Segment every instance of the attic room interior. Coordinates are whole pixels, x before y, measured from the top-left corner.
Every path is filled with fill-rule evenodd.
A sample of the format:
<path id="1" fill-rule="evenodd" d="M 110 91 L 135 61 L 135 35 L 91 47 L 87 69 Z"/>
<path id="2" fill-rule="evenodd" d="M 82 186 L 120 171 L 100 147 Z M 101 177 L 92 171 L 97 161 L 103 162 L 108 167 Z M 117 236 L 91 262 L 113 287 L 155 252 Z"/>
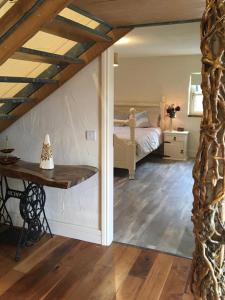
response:
<path id="1" fill-rule="evenodd" d="M 225 67 L 225 5 L 224 0 L 127 1 L 115 0 L 0 0 L 0 245 L 0 299 L 147 300 L 225 300 L 225 294 L 225 179 L 225 103 L 224 71 Z"/>

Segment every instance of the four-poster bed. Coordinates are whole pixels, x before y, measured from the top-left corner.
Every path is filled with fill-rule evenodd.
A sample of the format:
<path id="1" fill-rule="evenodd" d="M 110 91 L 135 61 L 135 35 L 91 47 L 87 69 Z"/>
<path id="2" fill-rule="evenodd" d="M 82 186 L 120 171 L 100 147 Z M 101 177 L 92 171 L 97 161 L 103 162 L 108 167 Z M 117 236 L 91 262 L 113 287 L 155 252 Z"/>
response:
<path id="1" fill-rule="evenodd" d="M 165 101 L 164 97 L 161 102 L 155 104 L 151 104 L 133 105 L 135 104 L 117 105 L 115 107 L 115 116 L 120 115 L 118 114 L 124 115 L 129 112 L 129 116 L 122 120 L 115 119 L 114 122 L 115 129 L 114 130 L 114 167 L 117 168 L 127 169 L 129 172 L 129 179 L 135 179 L 136 163 L 148 155 L 155 150 L 161 145 L 162 141 L 162 132 L 164 128 Z M 143 112 L 148 115 L 150 123 L 140 128 L 137 124 L 137 116 L 139 112 Z"/>

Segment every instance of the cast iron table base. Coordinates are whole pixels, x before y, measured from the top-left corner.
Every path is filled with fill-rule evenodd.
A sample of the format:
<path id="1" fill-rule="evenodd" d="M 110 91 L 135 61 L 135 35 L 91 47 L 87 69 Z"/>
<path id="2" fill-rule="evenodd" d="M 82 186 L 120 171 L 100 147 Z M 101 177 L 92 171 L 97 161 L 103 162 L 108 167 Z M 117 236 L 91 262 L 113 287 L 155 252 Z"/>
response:
<path id="1" fill-rule="evenodd" d="M 54 170 L 45 170 L 41 169 L 38 163 L 33 163 L 20 160 L 14 164 L 6 165 L 0 164 L 0 191 L 0 225 L 13 228 L 13 222 L 6 205 L 9 198 L 15 198 L 19 199 L 19 207 L 21 216 L 23 220 L 23 225 L 17 245 L 16 256 L 16 260 L 20 259 L 22 247 L 32 245 L 41 239 L 44 234 L 48 232 L 52 235 L 45 213 L 45 209 L 46 195 L 43 186 L 65 189 L 68 189 L 86 180 L 98 172 L 97 168 L 90 166 L 64 165 L 55 165 Z M 8 177 L 21 180 L 23 184 L 22 190 L 15 190 L 9 187 Z"/>
<path id="2" fill-rule="evenodd" d="M 51 236 L 53 236 L 50 229 L 49 224 L 46 217 L 45 210 L 46 195 L 43 186 L 35 183 L 29 182 L 22 180 L 24 189 L 23 191 L 15 190 L 10 188 L 7 178 L 8 177 L 2 176 L 0 182 L 0 224 L 8 226 L 13 227 L 12 219 L 8 211 L 6 204 L 10 198 L 14 198 L 19 199 L 20 203 L 19 204 L 20 213 L 23 220 L 23 224 L 22 228 L 17 245 L 15 260 L 19 261 L 21 257 L 21 249 L 26 246 L 30 246 L 38 242 L 45 233 L 49 232 Z"/>

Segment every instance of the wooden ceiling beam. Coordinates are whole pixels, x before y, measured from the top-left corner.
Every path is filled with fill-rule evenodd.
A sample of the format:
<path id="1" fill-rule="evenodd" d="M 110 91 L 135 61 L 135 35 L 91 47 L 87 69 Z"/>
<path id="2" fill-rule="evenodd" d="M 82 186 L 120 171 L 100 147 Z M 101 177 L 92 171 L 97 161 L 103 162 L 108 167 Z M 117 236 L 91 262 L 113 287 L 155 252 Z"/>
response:
<path id="1" fill-rule="evenodd" d="M 29 61 L 36 62 L 52 64 L 60 65 L 71 64 L 83 64 L 85 63 L 81 59 L 69 57 L 70 56 L 59 55 L 47 52 L 21 47 L 15 52 L 11 58 L 13 59 Z"/>
<path id="2" fill-rule="evenodd" d="M 43 26 L 42 31 L 64 38 L 78 42 L 82 43 L 85 42 L 93 41 L 98 42 L 111 42 L 111 38 L 106 35 L 105 35 L 98 31 L 88 27 L 81 24 L 68 19 L 61 16 L 57 16 L 50 22 L 49 22 Z"/>
<path id="3" fill-rule="evenodd" d="M 38 0 L 28 0 L 30 1 L 24 0 L 19 0 L 1 17 L 0 22 L 0 37 L 1 37 L 5 34 L 16 24 L 17 24 L 23 15 L 29 12 L 29 11 L 37 1 Z"/>
<path id="4" fill-rule="evenodd" d="M 0 65 L 4 63 L 7 59 L 11 57 L 16 50 L 21 47 L 34 35 L 38 32 L 43 25 L 51 19 L 55 17 L 59 12 L 69 4 L 70 4 L 71 0 L 44 0 L 46 1 L 38 0 L 34 1 L 34 0 L 20 0 L 11 8 L 13 9 L 17 4 L 23 3 L 24 5 L 31 2 L 34 3 L 31 9 L 26 11 L 26 13 L 18 20 L 17 14 L 13 15 L 5 21 L 5 28 L 11 28 L 1 37 L 0 44 Z M 0 21 L 0 29 L 2 26 L 2 18 Z M 10 34 L 7 32 L 10 31 Z"/>
<path id="5" fill-rule="evenodd" d="M 42 101 L 52 93 L 60 86 L 62 85 L 68 80 L 81 70 L 84 66 L 92 61 L 97 57 L 105 50 L 129 32 L 131 28 L 113 29 L 108 35 L 112 38 L 112 42 L 105 42 L 97 43 L 90 48 L 79 57 L 84 60 L 86 64 L 84 65 L 69 65 L 53 78 L 58 81 L 58 86 L 50 84 L 43 85 L 42 87 L 32 94 L 32 98 L 36 101 L 25 103 L 27 104 L 22 104 L 18 106 L 9 114 L 17 119 L 22 116 L 36 105 Z M 0 132 L 1 132 L 11 125 L 15 120 L 8 120 L 0 123 Z"/>
<path id="6" fill-rule="evenodd" d="M 57 80 L 46 78 L 42 78 L 36 77 L 38 78 L 21 77 L 5 76 L 0 76 L 0 83 L 24 83 L 41 84 L 57 84 Z"/>

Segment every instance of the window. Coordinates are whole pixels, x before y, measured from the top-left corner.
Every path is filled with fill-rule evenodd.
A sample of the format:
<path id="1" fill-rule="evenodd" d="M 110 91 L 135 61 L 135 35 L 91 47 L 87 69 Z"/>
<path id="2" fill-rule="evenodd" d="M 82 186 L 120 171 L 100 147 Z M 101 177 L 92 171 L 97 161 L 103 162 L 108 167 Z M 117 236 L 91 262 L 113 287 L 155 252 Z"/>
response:
<path id="1" fill-rule="evenodd" d="M 203 97 L 201 87 L 201 73 L 192 73 L 191 76 L 190 81 L 190 85 L 189 92 L 190 90 L 189 97 L 189 104 L 188 115 L 191 116 L 202 116 L 203 110 Z"/>

